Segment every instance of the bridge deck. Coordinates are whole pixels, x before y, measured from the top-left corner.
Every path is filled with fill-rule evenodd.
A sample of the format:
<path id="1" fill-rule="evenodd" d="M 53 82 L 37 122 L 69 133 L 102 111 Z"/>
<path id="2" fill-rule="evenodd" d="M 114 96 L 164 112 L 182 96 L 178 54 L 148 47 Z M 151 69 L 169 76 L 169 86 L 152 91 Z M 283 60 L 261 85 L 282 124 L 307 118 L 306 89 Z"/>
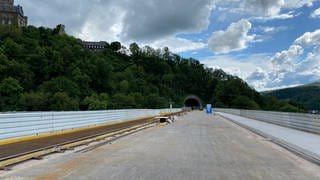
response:
<path id="1" fill-rule="evenodd" d="M 157 179 L 249 179 L 320 179 L 320 167 L 298 157 L 261 137 L 254 134 L 220 117 L 206 114 L 202 112 L 193 112 L 180 118 L 174 123 L 167 126 L 151 128 L 118 140 L 111 144 L 105 145 L 87 152 L 73 152 L 50 157 L 40 161 L 28 162 L 27 164 L 23 164 L 9 172 L 2 172 L 0 178 L 15 178 L 19 177 L 37 179 Z"/>

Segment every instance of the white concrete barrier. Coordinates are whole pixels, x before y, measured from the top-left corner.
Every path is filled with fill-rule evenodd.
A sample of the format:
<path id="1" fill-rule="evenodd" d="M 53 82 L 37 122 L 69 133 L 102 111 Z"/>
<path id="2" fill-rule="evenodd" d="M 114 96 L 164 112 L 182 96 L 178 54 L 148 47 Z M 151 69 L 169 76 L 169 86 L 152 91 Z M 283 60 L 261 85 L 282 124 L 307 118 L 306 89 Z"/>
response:
<path id="1" fill-rule="evenodd" d="M 124 109 L 122 110 L 115 110 L 93 111 L 77 111 L 55 112 L 27 112 L 5 113 L 0 113 L 0 140 L 1 140 L 39 134 L 48 133 L 66 130 L 84 127 L 97 125 L 107 123 L 109 122 L 122 121 L 139 118 L 161 115 L 159 114 L 164 113 L 177 112 L 182 110 L 180 109 Z"/>
<path id="2" fill-rule="evenodd" d="M 254 119 L 257 120 L 275 124 L 304 131 L 320 134 L 320 115 L 315 114 L 299 113 L 276 112 L 272 111 L 261 111 L 253 110 L 231 109 L 226 109 L 216 108 L 215 111 L 218 112 L 222 112 L 241 116 Z"/>

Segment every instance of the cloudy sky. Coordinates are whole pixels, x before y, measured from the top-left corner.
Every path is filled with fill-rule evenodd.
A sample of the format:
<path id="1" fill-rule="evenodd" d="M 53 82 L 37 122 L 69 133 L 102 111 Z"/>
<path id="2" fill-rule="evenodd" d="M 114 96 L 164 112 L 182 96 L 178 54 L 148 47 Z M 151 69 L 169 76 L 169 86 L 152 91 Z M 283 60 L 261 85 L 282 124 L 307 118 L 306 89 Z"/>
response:
<path id="1" fill-rule="evenodd" d="M 22 5 L 25 13 L 29 18 L 29 25 L 53 27 L 58 24 L 65 24 L 67 33 L 85 40 L 106 41 L 119 41 L 126 45 L 136 41 L 140 46 L 149 45 L 156 48 L 168 46 L 172 52 L 177 53 L 184 57 L 192 57 L 198 59 L 209 67 L 221 68 L 227 72 L 242 78 L 259 91 L 308 83 L 320 80 L 320 0 L 67 0 L 16 0 L 16 4 Z"/>

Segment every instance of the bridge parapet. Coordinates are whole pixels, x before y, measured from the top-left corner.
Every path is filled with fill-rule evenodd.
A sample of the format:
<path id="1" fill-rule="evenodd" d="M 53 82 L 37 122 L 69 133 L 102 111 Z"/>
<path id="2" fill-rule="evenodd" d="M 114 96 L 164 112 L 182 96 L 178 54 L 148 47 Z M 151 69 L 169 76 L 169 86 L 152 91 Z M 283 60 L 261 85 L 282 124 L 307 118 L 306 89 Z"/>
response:
<path id="1" fill-rule="evenodd" d="M 222 112 L 241 116 L 254 119 L 257 120 L 275 124 L 286 127 L 313 133 L 318 134 L 320 134 L 320 115 L 316 114 L 298 113 L 279 112 L 271 111 L 246 110 L 240 109 L 228 109 L 216 108 L 215 111 L 218 112 Z"/>
<path id="2" fill-rule="evenodd" d="M 0 141 L 3 140 L 43 134 L 63 131 L 73 129 L 100 125 L 106 123 L 121 121 L 131 120 L 140 118 L 144 118 L 157 116 L 161 114 L 168 113 L 173 113 L 181 111 L 181 109 L 123 109 L 121 110 L 114 110 L 92 111 L 76 111 L 54 112 L 28 112 L 6 113 L 0 113 Z"/>

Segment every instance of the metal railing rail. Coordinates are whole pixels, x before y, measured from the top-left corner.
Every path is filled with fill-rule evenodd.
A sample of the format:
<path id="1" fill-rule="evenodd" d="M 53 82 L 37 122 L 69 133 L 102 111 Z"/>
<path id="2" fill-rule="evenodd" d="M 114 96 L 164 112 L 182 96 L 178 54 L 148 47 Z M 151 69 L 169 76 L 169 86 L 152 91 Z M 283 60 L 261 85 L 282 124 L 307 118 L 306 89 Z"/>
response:
<path id="1" fill-rule="evenodd" d="M 286 127 L 313 133 L 320 134 L 320 115 L 315 114 L 297 113 L 278 112 L 270 111 L 247 110 L 237 109 L 228 109 L 216 108 L 215 111 L 218 112 L 222 112 L 241 116 L 254 119 L 257 120 L 275 124 Z"/>
<path id="2" fill-rule="evenodd" d="M 145 117 L 156 116 L 162 113 L 172 113 L 177 112 L 182 110 L 180 109 L 124 109 L 122 110 L 114 110 L 92 111 L 77 111 L 55 112 L 26 112 L 4 113 L 0 113 L 0 140 L 15 138 L 26 136 L 35 135 L 46 133 L 50 133 L 84 127 L 93 126 L 110 122 L 123 121 L 133 119 L 141 118 Z"/>

